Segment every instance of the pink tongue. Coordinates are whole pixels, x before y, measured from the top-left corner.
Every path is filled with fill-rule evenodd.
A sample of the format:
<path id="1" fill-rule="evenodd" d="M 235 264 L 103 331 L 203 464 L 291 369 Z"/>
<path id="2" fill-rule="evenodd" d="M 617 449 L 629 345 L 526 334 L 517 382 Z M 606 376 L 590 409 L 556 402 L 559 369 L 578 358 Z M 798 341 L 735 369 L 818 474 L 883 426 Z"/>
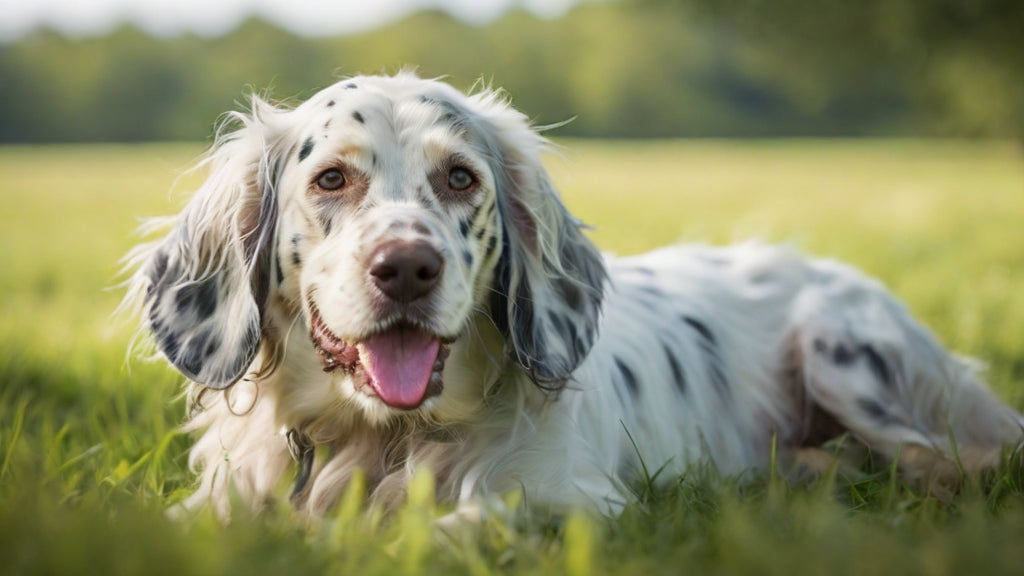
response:
<path id="1" fill-rule="evenodd" d="M 369 338 L 359 344 L 360 361 L 370 377 L 372 385 L 380 398 L 387 404 L 396 408 L 413 409 L 422 403 L 438 353 L 440 344 L 438 339 L 426 333 L 412 329 L 395 329 Z"/>

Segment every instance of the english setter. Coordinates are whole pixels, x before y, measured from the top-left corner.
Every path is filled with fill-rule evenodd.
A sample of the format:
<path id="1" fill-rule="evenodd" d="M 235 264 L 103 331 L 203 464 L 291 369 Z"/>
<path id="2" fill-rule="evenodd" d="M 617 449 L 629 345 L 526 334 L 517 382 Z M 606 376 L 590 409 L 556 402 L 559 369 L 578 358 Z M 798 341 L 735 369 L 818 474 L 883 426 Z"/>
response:
<path id="1" fill-rule="evenodd" d="M 432 471 L 438 498 L 470 511 L 496 492 L 521 491 L 529 504 L 558 511 L 577 506 L 613 515 L 623 507 L 640 467 L 663 468 L 662 480 L 705 462 L 727 475 L 770 464 L 773 440 L 784 455 L 847 431 L 881 458 L 896 459 L 906 475 L 924 480 L 996 464 L 1004 447 L 1022 441 L 1022 418 L 990 393 L 967 363 L 948 354 L 879 283 L 837 262 L 804 258 L 788 248 L 751 243 L 725 247 L 686 244 L 623 259 L 600 255 L 560 200 L 540 161 L 548 143 L 495 91 L 465 95 L 445 84 L 402 73 L 392 77 L 357 77 L 340 81 L 290 110 L 253 98 L 251 112 L 232 114 L 203 164 L 210 174 L 180 215 L 167 221 L 166 236 L 135 249 L 130 294 L 163 356 L 189 379 L 193 406 L 187 429 L 200 434 L 188 460 L 202 480 L 186 506 L 209 504 L 225 518 L 234 492 L 258 509 L 294 474 L 292 501 L 298 510 L 321 515 L 337 501 L 358 468 L 363 472 L 373 503 L 399 503 L 415 469 Z"/>

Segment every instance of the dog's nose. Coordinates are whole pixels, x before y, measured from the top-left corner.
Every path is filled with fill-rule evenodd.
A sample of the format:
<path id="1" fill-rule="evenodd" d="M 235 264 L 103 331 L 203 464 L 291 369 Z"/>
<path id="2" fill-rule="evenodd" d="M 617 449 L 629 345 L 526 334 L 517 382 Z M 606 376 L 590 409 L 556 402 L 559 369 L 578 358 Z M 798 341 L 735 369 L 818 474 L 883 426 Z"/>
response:
<path id="1" fill-rule="evenodd" d="M 369 271 L 372 282 L 380 291 L 393 300 L 404 303 L 413 301 L 425 295 L 437 284 L 443 264 L 441 256 L 431 245 L 422 241 L 394 240 L 383 244 L 370 256 Z"/>

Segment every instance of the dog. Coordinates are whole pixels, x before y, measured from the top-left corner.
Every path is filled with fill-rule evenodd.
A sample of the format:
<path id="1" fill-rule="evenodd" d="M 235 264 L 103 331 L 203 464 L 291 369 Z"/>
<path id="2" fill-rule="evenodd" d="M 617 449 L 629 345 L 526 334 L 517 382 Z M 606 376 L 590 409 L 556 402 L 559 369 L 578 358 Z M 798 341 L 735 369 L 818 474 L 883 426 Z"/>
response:
<path id="1" fill-rule="evenodd" d="M 371 503 L 390 509 L 402 500 L 415 470 L 430 470 L 438 499 L 471 514 L 495 496 L 517 490 L 531 507 L 558 512 L 575 507 L 615 516 L 630 500 L 630 486 L 646 466 L 663 482 L 705 464 L 727 476 L 769 466 L 774 453 L 793 454 L 843 434 L 867 446 L 877 459 L 896 463 L 909 479 L 927 481 L 997 465 L 1005 448 L 1021 443 L 1023 418 L 987 390 L 970 363 L 947 353 L 878 282 L 839 262 L 804 257 L 790 248 L 753 242 L 731 246 L 681 245 L 623 259 L 600 254 L 561 201 L 540 161 L 550 144 L 497 92 L 486 88 L 468 96 L 441 82 L 406 73 L 343 79 L 294 107 L 275 106 L 254 95 L 250 111 L 229 114 L 201 166 L 209 175 L 180 214 L 150 227 L 161 235 L 131 252 L 128 302 L 135 306 L 159 353 L 189 380 L 191 413 L 185 429 L 198 435 L 188 460 L 200 479 L 185 508 L 208 506 L 229 519 L 233 494 L 257 510 L 274 500 L 284 482 L 294 478 L 290 500 L 296 509 L 316 517 L 332 509 L 356 473 L 361 474 Z"/>

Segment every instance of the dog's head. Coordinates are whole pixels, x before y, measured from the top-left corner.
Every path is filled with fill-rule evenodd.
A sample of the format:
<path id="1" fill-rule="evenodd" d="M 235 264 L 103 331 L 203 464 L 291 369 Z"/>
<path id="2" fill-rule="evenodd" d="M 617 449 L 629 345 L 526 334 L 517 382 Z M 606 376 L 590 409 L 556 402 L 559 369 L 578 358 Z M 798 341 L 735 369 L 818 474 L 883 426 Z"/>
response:
<path id="1" fill-rule="evenodd" d="M 605 274 L 599 255 L 562 204 L 538 158 L 547 145 L 520 114 L 491 91 L 467 96 L 442 83 L 403 74 L 393 77 L 357 77 L 329 86 L 295 109 L 277 108 L 254 97 L 251 112 L 234 114 L 206 160 L 210 175 L 161 240 L 139 251 L 133 291 L 144 303 L 144 316 L 161 353 L 190 380 L 213 389 L 227 388 L 253 370 L 259 351 L 279 348 L 284 335 L 302 331 L 303 345 L 317 352 L 321 368 L 335 378 L 338 390 L 371 410 L 414 411 L 445 394 L 445 360 L 450 348 L 470 336 L 469 324 L 484 314 L 504 337 L 506 357 L 520 365 L 537 385 L 558 390 L 586 355 L 595 337 Z M 269 312 L 271 304 L 290 311 L 289 326 Z"/>

